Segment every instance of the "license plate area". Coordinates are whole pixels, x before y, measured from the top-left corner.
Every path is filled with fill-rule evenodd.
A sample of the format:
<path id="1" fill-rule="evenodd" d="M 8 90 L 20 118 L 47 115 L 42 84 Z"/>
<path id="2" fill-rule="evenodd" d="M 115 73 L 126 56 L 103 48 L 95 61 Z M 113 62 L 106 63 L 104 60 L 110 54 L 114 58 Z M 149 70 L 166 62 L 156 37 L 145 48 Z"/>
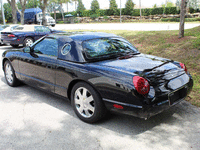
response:
<path id="1" fill-rule="evenodd" d="M 169 99 L 169 105 L 172 105 L 182 99 L 186 97 L 187 95 L 187 86 L 184 86 L 184 87 L 177 90 L 173 92 L 168 95 Z"/>

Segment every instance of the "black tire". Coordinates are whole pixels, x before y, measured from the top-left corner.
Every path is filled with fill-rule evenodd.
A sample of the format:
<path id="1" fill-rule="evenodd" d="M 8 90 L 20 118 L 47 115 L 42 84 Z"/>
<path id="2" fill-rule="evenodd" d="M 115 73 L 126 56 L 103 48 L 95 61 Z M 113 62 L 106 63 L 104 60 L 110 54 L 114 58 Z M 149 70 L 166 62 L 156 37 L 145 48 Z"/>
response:
<path id="1" fill-rule="evenodd" d="M 7 84 L 12 87 L 18 86 L 20 82 L 16 77 L 15 72 L 10 62 L 7 60 L 4 64 L 4 73 Z"/>
<path id="2" fill-rule="evenodd" d="M 76 114 L 82 121 L 89 123 L 93 123 L 98 121 L 104 117 L 106 113 L 106 109 L 100 96 L 93 87 L 88 84 L 84 82 L 78 82 L 73 88 L 71 92 L 71 103 Z"/>
<path id="3" fill-rule="evenodd" d="M 54 25 L 50 25 L 53 27 L 55 27 L 55 23 Z"/>
<path id="4" fill-rule="evenodd" d="M 24 40 L 23 46 L 26 47 L 31 45 L 34 41 L 32 38 L 28 37 Z"/>
<path id="5" fill-rule="evenodd" d="M 18 48 L 20 46 L 18 45 L 12 44 L 10 45 L 14 48 Z"/>

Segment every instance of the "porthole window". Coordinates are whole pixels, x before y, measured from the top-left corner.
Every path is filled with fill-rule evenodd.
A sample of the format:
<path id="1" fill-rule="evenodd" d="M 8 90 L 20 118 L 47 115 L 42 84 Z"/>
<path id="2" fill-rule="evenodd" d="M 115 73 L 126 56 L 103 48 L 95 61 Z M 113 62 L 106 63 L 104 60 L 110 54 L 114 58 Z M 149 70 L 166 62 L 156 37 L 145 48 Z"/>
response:
<path id="1" fill-rule="evenodd" d="M 63 55 L 67 55 L 71 49 L 71 45 L 68 43 L 62 48 L 61 53 Z"/>

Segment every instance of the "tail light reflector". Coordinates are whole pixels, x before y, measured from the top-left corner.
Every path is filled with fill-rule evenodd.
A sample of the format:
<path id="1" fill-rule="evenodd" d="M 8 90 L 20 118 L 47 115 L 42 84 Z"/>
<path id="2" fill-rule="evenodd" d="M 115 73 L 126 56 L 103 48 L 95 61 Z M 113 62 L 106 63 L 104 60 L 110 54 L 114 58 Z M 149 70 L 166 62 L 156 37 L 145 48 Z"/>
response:
<path id="1" fill-rule="evenodd" d="M 180 63 L 181 69 L 182 67 L 185 71 L 186 73 L 187 71 L 187 69 L 185 65 L 186 64 Z"/>
<path id="2" fill-rule="evenodd" d="M 15 35 L 11 34 L 9 34 L 8 37 L 15 37 Z"/>
<path id="3" fill-rule="evenodd" d="M 119 109 L 123 109 L 123 106 L 116 104 L 114 104 L 113 107 Z"/>
<path id="4" fill-rule="evenodd" d="M 134 76 L 133 79 L 133 83 L 138 93 L 144 95 L 148 94 L 150 89 L 150 86 L 147 80 L 139 76 Z"/>

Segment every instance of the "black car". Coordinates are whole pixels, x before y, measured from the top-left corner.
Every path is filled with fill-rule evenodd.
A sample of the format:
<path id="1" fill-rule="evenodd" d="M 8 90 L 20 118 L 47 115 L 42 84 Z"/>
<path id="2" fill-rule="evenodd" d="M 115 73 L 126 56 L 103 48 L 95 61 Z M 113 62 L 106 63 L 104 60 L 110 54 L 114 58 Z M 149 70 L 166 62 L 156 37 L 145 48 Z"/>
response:
<path id="1" fill-rule="evenodd" d="M 168 108 L 175 105 L 184 99 L 188 95 L 191 90 L 193 85 L 193 81 L 191 76 L 187 70 L 184 64 L 174 61 L 154 56 L 142 54 L 131 44 L 123 38 L 112 34 L 91 32 L 79 32 L 77 33 L 72 33 L 52 34 L 42 38 L 30 46 L 20 50 L 8 50 L 3 53 L 3 68 L 8 85 L 12 86 L 16 86 L 23 82 L 32 86 L 66 97 L 70 100 L 75 112 L 80 119 L 86 122 L 92 123 L 97 121 L 106 115 L 107 110 L 133 115 L 142 118 L 147 119 L 152 116 L 159 113 Z"/>
<path id="2" fill-rule="evenodd" d="M 3 43 L 8 44 L 9 44 L 13 47 L 16 48 L 20 45 L 23 45 L 24 47 L 29 46 L 32 44 L 33 44 L 33 42 L 46 35 L 53 33 L 63 32 L 64 31 L 53 30 L 45 26 L 37 25 L 21 25 L 17 27 L 12 31 L 5 32 L 1 32 L 1 36 Z"/>

